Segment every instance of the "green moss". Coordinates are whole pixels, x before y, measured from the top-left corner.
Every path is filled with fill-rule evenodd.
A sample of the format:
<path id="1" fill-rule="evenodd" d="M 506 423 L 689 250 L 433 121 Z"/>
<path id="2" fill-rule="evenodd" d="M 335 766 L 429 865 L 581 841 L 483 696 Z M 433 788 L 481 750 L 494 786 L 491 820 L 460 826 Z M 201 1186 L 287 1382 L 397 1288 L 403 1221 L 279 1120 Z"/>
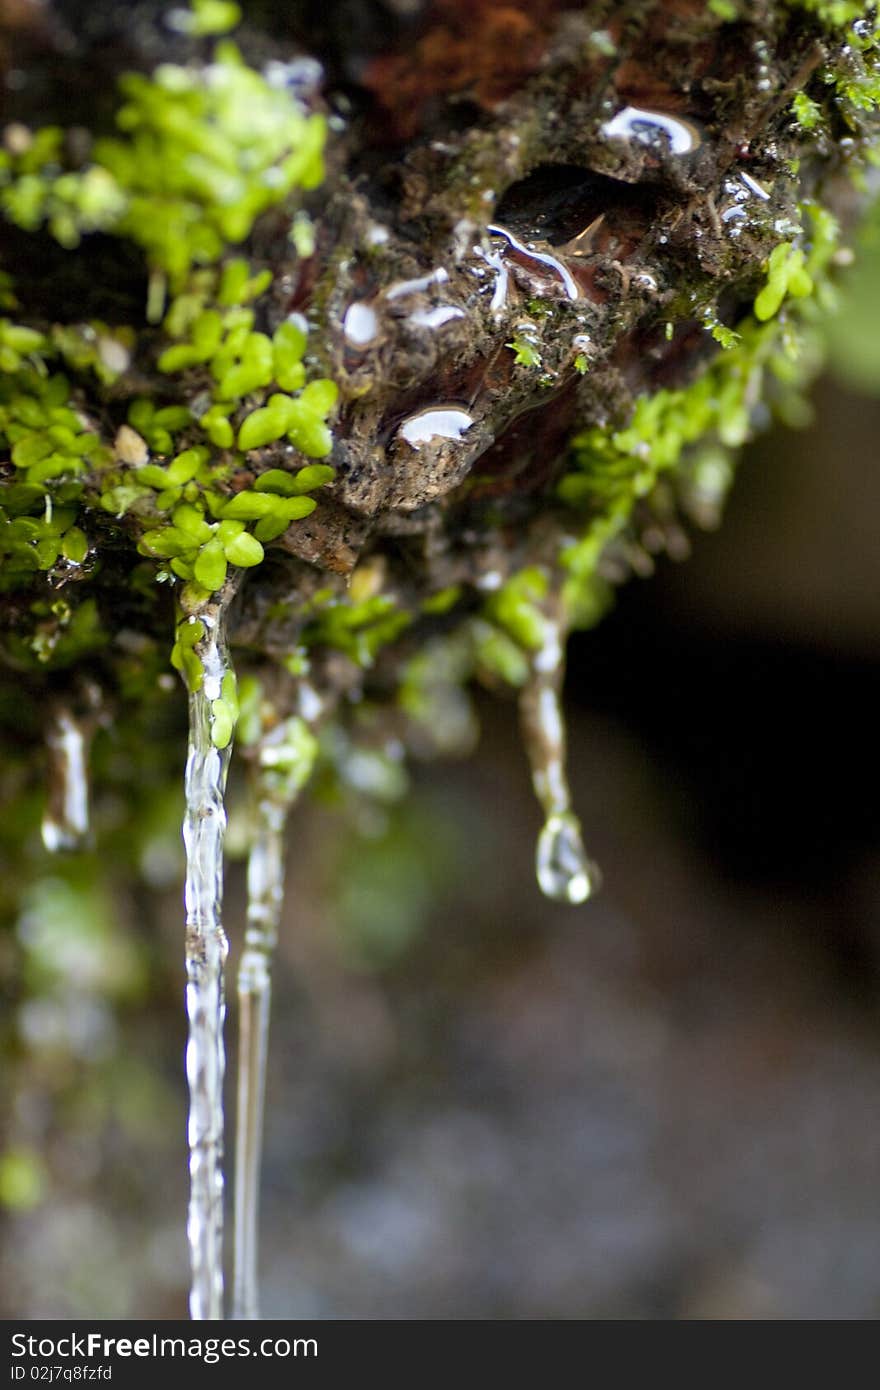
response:
<path id="1" fill-rule="evenodd" d="M 524 334 L 517 333 L 511 342 L 507 343 L 507 347 L 514 351 L 516 365 L 524 366 L 528 368 L 535 368 L 541 365 L 541 355 L 536 348 L 533 342 Z"/>
<path id="2" fill-rule="evenodd" d="M 191 0 L 191 7 L 189 11 L 175 11 L 173 17 L 175 25 L 181 31 L 196 37 L 224 34 L 237 26 L 241 19 L 241 7 L 232 0 Z"/>
<path id="3" fill-rule="evenodd" d="M 451 611 L 461 599 L 463 592 L 461 585 L 453 585 L 436 592 L 424 600 L 421 605 L 422 614 L 436 616 L 443 615 Z"/>
<path id="4" fill-rule="evenodd" d="M 316 506 L 309 493 L 333 480 L 332 468 L 313 465 L 236 491 L 234 477 L 246 462 L 239 454 L 283 438 L 308 457 L 325 458 L 333 443 L 327 421 L 338 394 L 332 381 L 305 381 L 305 321 L 294 316 L 269 335 L 256 329 L 253 304 L 270 286 L 272 273 L 229 251 L 247 237 L 260 213 L 321 181 L 324 118 L 307 114 L 288 91 L 247 66 L 231 44 L 217 46 L 208 66 L 164 64 L 151 75 L 131 74 L 119 80 L 118 136 L 96 141 L 78 166 L 67 164 L 71 144 L 59 127 L 17 131 L 13 144 L 0 153 L 0 213 L 27 231 L 44 226 L 72 251 L 84 235 L 97 229 L 128 239 L 144 249 L 151 272 L 150 316 L 162 318 L 165 284 L 173 289 L 159 342 L 101 322 L 56 326 L 50 332 L 0 318 L 0 446 L 6 445 L 16 474 L 0 482 L 0 583 L 7 589 L 38 587 L 41 573 L 62 580 L 91 574 L 93 510 L 123 521 L 139 552 L 155 562 L 157 577 L 176 585 L 183 609 L 193 612 L 224 584 L 230 567 L 253 568 L 264 558 L 264 547 Z M 100 399 L 87 418 L 82 401 L 95 401 L 95 387 L 113 386 L 124 403 L 130 363 L 154 355 L 159 370 L 168 380 L 168 399 L 128 396 L 127 423 L 112 439 L 103 435 Z M 35 630 L 21 645 L 39 661 L 63 662 L 95 607 L 79 604 L 63 624 L 34 612 Z M 195 36 L 225 31 L 238 17 L 238 6 L 206 0 L 174 14 L 174 22 Z M 192 681 L 196 657 L 177 634 L 174 662 Z M 3 290 L 3 304 L 15 303 L 11 287 Z M 222 735 L 228 715 L 217 714 Z M 52 370 L 61 360 L 70 375 Z"/>
<path id="5" fill-rule="evenodd" d="M 383 647 L 397 638 L 413 621 L 412 615 L 401 609 L 390 595 L 380 594 L 357 603 L 342 601 L 334 594 L 321 605 L 313 602 L 316 610 L 307 622 L 302 635 L 303 645 L 307 648 L 326 646 L 342 652 L 364 668 L 372 665 L 378 653 Z"/>
<path id="6" fill-rule="evenodd" d="M 229 246 L 244 242 L 261 212 L 286 200 L 294 189 L 315 188 L 323 178 L 324 117 L 305 113 L 289 93 L 246 65 L 234 45 L 225 40 L 216 47 L 210 67 L 162 65 L 150 76 L 130 73 L 119 80 L 122 102 L 116 117 L 120 135 L 96 141 L 85 167 L 64 170 L 62 132 L 55 127 L 34 134 L 25 149 L 0 155 L 0 208 L 11 221 L 28 231 L 45 225 L 63 246 L 74 248 L 84 234 L 99 230 L 122 236 L 141 246 L 154 270 L 167 276 L 173 288 L 182 289 L 193 266 L 217 264 Z"/>
<path id="7" fill-rule="evenodd" d="M 767 283 L 755 299 L 755 312 L 740 323 L 735 332 L 712 322 L 713 337 L 720 337 L 725 350 L 690 387 L 679 390 L 663 389 L 637 400 L 629 422 L 622 430 L 594 427 L 575 437 L 572 443 L 572 466 L 558 487 L 560 499 L 589 517 L 581 538 L 563 543 L 559 556 L 565 606 L 571 626 L 590 626 L 603 614 L 609 601 L 608 588 L 597 573 L 603 549 L 626 527 L 637 500 L 649 497 L 662 475 L 681 469 L 694 446 L 737 450 L 750 435 L 753 406 L 769 397 L 782 417 L 794 424 L 802 403 L 799 387 L 814 373 L 817 365 L 806 328 L 819 308 L 827 305 L 830 292 L 826 274 L 838 237 L 836 219 L 813 203 L 805 203 L 800 210 L 805 228 L 799 247 L 785 241 L 773 250 L 767 264 Z"/>
<path id="8" fill-rule="evenodd" d="M 845 27 L 873 11 L 873 6 L 860 0 L 788 0 L 790 7 L 802 9 L 813 15 L 822 23 L 831 28 Z"/>
<path id="9" fill-rule="evenodd" d="M 794 97 L 791 108 L 795 118 L 802 129 L 809 132 L 818 126 L 822 117 L 822 110 L 819 104 L 804 92 L 800 91 Z"/>
<path id="10" fill-rule="evenodd" d="M 525 650 L 536 651 L 544 644 L 546 632 L 546 620 L 543 610 L 543 603 L 549 592 L 549 576 L 545 569 L 535 566 L 529 566 L 519 571 L 506 582 L 496 593 L 492 594 L 486 605 L 487 616 L 499 627 L 506 632 Z"/>
<path id="11" fill-rule="evenodd" d="M 774 247 L 767 264 L 767 282 L 754 301 L 754 314 L 759 321 L 764 322 L 776 314 L 787 296 L 803 298 L 813 291 L 813 281 L 805 266 L 805 252 L 787 242 Z"/>

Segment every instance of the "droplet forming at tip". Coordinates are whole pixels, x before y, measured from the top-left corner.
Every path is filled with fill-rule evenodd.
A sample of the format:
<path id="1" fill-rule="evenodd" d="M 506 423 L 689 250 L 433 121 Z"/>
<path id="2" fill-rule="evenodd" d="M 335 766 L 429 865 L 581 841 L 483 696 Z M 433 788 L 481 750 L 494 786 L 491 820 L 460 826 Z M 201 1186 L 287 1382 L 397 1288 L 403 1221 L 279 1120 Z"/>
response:
<path id="1" fill-rule="evenodd" d="M 579 824 L 572 813 L 549 815 L 539 835 L 536 857 L 536 873 L 539 886 L 543 894 L 551 900 L 577 905 L 586 902 L 600 888 L 601 878 L 598 868 L 587 858 L 582 841 Z"/>
<path id="2" fill-rule="evenodd" d="M 581 837 L 580 823 L 571 809 L 571 797 L 566 772 L 566 728 L 560 697 L 564 668 L 564 626 L 560 618 L 544 613 L 543 643 L 532 654 L 530 675 L 520 694 L 520 714 L 524 740 L 531 767 L 534 790 L 544 812 L 545 822 L 538 839 L 536 855 L 536 875 L 540 890 L 549 899 L 574 905 L 582 904 L 595 894 L 602 882 L 599 871 L 586 855 Z"/>

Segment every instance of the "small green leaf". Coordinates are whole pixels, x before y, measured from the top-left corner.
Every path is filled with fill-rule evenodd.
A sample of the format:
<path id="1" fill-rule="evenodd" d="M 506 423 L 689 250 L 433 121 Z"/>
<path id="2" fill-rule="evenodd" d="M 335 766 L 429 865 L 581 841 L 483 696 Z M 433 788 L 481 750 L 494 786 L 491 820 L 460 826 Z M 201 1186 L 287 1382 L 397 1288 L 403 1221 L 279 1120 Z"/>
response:
<path id="1" fill-rule="evenodd" d="M 282 535 L 288 528 L 289 522 L 287 516 L 268 516 L 257 522 L 253 533 L 259 541 L 266 543 L 273 541 Z"/>
<path id="2" fill-rule="evenodd" d="M 157 362 L 158 370 L 166 374 L 177 373 L 197 364 L 204 359 L 197 348 L 189 343 L 172 345 L 160 355 Z"/>
<path id="3" fill-rule="evenodd" d="M 225 749 L 230 743 L 234 729 L 235 721 L 233 711 L 225 700 L 219 699 L 212 702 L 211 709 L 211 740 L 214 746 L 219 749 Z"/>
<path id="4" fill-rule="evenodd" d="M 28 467 L 53 453 L 53 443 L 46 433 L 41 432 L 27 435 L 17 441 L 11 452 L 12 462 L 18 467 Z"/>
<path id="5" fill-rule="evenodd" d="M 328 465 L 307 465 L 296 474 L 295 483 L 297 493 L 302 493 L 310 491 L 334 481 L 335 477 L 335 469 Z"/>
<path id="6" fill-rule="evenodd" d="M 244 421 L 239 431 L 238 447 L 244 451 L 262 446 L 280 438 L 290 426 L 292 411 L 295 403 L 287 396 L 277 394 L 270 397 L 267 405 L 251 413 Z"/>
<path id="7" fill-rule="evenodd" d="M 243 491 L 225 503 L 222 509 L 223 519 L 256 520 L 271 514 L 279 508 L 281 499 L 269 494 Z"/>
<path id="8" fill-rule="evenodd" d="M 233 671 L 229 671 L 222 677 L 221 688 L 221 697 L 229 707 L 235 719 L 238 720 L 239 710 L 238 687 L 236 675 Z"/>
<path id="9" fill-rule="evenodd" d="M 192 546 L 191 540 L 170 526 L 145 532 L 141 539 L 140 545 L 149 552 L 162 558 L 169 558 L 183 554 Z"/>
<path id="10" fill-rule="evenodd" d="M 304 518 L 312 513 L 316 509 L 317 503 L 311 496 L 297 496 L 292 498 L 281 500 L 277 508 L 277 515 L 285 517 L 288 523 Z"/>
<path id="11" fill-rule="evenodd" d="M 172 519 L 175 527 L 186 536 L 190 538 L 197 543 L 201 544 L 209 540 L 212 533 L 210 526 L 205 522 L 203 513 L 194 505 L 187 503 L 182 503 L 175 508 Z"/>
<path id="12" fill-rule="evenodd" d="M 157 465 L 145 465 L 137 469 L 135 476 L 138 483 L 144 484 L 158 491 L 163 491 L 169 486 L 169 477 L 165 470 Z"/>
<path id="13" fill-rule="evenodd" d="M 304 387 L 299 398 L 299 403 L 307 409 L 325 417 L 335 405 L 338 399 L 339 392 L 337 384 L 332 380 L 324 378 L 313 381 Z"/>
<path id="14" fill-rule="evenodd" d="M 204 669 L 202 663 L 196 653 L 190 649 L 186 649 L 181 652 L 181 661 L 184 675 L 188 689 L 193 693 L 199 692 L 204 681 Z"/>
<path id="15" fill-rule="evenodd" d="M 295 495 L 298 490 L 294 475 L 281 469 L 270 469 L 259 476 L 254 485 L 254 490 L 258 492 L 267 492 L 287 497 Z"/>
<path id="16" fill-rule="evenodd" d="M 316 419 L 311 419 L 306 421 L 296 423 L 288 432 L 288 438 L 300 451 L 310 457 L 319 458 L 328 456 L 332 449 L 332 435 L 330 429 L 323 421 Z"/>
<path id="17" fill-rule="evenodd" d="M 229 419 L 219 415 L 215 415 L 210 411 L 202 417 L 201 426 L 211 441 L 216 447 L 226 449 L 232 447 L 235 438 L 233 427 Z"/>
<path id="18" fill-rule="evenodd" d="M 71 527 L 64 535 L 62 541 L 62 553 L 66 559 L 72 563 L 81 564 L 87 557 L 89 549 L 88 539 L 84 532 L 78 527 Z"/>
<path id="19" fill-rule="evenodd" d="M 193 566 L 194 576 L 197 582 L 210 592 L 214 592 L 220 589 L 226 581 L 227 563 L 223 548 L 218 540 L 212 539 L 201 548 Z"/>
<path id="20" fill-rule="evenodd" d="M 207 461 L 208 455 L 207 450 L 196 448 L 190 448 L 180 453 L 174 458 L 165 471 L 168 483 L 177 486 L 182 486 L 194 478 L 202 464 Z"/>
<path id="21" fill-rule="evenodd" d="M 192 648 L 204 637 L 205 633 L 204 623 L 198 619 L 187 619 L 179 624 L 176 631 L 177 641 L 182 648 Z"/>
<path id="22" fill-rule="evenodd" d="M 260 563 L 264 557 L 263 547 L 259 540 L 246 532 L 243 533 L 227 542 L 224 548 L 226 557 L 230 563 L 243 567 L 251 567 Z"/>

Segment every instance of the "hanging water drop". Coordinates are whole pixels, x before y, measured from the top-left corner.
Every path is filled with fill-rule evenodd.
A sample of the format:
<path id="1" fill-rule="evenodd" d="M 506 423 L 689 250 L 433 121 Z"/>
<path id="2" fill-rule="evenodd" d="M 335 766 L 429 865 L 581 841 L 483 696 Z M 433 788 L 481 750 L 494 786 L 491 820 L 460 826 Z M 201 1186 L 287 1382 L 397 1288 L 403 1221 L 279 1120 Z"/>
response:
<path id="1" fill-rule="evenodd" d="M 48 795 L 41 828 L 43 843 L 49 852 L 80 849 L 88 836 L 89 821 L 88 756 L 92 731 L 84 721 L 76 719 L 68 708 L 62 705 L 53 710 L 46 733 L 46 744 L 48 764 Z"/>
<path id="2" fill-rule="evenodd" d="M 189 670 L 189 736 L 185 780 L 186 807 L 183 830 L 186 858 L 185 900 L 186 914 L 186 1007 L 189 1030 L 186 1053 L 186 1071 L 189 1090 L 188 1132 L 190 1195 L 187 1228 L 191 1266 L 190 1314 L 194 1320 L 217 1320 L 223 1317 L 223 1084 L 225 1061 L 223 1029 L 225 1017 L 224 968 L 228 947 L 221 919 L 223 880 L 223 842 L 226 824 L 224 796 L 234 720 L 234 679 L 226 646 L 223 604 L 218 603 L 205 608 L 193 622 L 197 638 L 189 648 L 198 664 Z"/>
<path id="3" fill-rule="evenodd" d="M 536 858 L 536 873 L 539 886 L 544 895 L 553 900 L 579 904 L 584 902 L 598 887 L 596 870 L 587 860 L 581 837 L 580 825 L 572 813 L 549 815 L 539 835 Z"/>
<path id="4" fill-rule="evenodd" d="M 271 989 L 271 970 L 284 893 L 284 831 L 289 810 L 311 773 L 318 746 L 305 718 L 318 719 L 324 708 L 310 687 L 303 687 L 299 703 L 301 713 L 276 724 L 258 741 L 253 768 L 253 830 L 247 870 L 248 902 L 245 941 L 238 973 L 239 1035 L 235 1199 L 235 1246 L 233 1316 L 244 1321 L 258 1319 L 258 1257 L 259 1187 L 262 1150 Z"/>
<path id="5" fill-rule="evenodd" d="M 563 628 L 560 620 L 544 615 L 544 642 L 532 657 L 531 672 L 520 694 L 520 716 L 524 739 L 531 766 L 533 787 L 545 816 L 545 822 L 539 836 L 536 855 L 536 875 L 540 889 L 549 899 L 576 904 L 584 903 L 600 886 L 600 870 L 587 858 L 582 841 L 579 821 L 572 810 L 570 792 L 565 769 L 566 743 L 564 717 L 559 700 L 564 672 Z"/>

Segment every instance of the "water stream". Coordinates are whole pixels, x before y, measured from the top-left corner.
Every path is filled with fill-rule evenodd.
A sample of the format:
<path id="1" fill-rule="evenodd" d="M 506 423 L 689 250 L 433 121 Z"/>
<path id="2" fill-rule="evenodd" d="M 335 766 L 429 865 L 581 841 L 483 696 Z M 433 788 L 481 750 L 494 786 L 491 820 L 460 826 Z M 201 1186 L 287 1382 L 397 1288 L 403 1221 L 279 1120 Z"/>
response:
<path id="1" fill-rule="evenodd" d="M 233 1318 L 251 1321 L 259 1317 L 258 1272 L 259 1195 L 271 993 L 272 963 L 284 893 L 284 833 L 289 810 L 311 773 L 318 747 L 305 716 L 308 711 L 317 719 L 322 707 L 309 687 L 300 691 L 300 708 L 303 712 L 276 723 L 260 740 L 252 766 L 253 788 L 252 835 L 247 874 L 248 899 L 245 941 L 238 973 L 239 1036 L 235 1198 L 235 1248 Z"/>
<path id="2" fill-rule="evenodd" d="M 223 1318 L 223 1084 L 225 1064 L 223 1029 L 225 1016 L 224 977 L 227 943 L 221 917 L 223 884 L 223 844 L 226 822 L 224 794 L 231 747 L 222 687 L 231 670 L 225 636 L 223 606 L 215 603 L 200 614 L 205 634 L 192 646 L 203 671 L 200 687 L 189 695 L 189 737 L 185 779 L 186 808 L 183 829 L 186 858 L 185 900 L 186 914 L 186 1007 L 189 1029 L 186 1057 L 189 1103 L 188 1133 L 190 1194 L 187 1228 L 191 1266 L 190 1314 L 194 1320 L 215 1320 Z"/>
<path id="3" fill-rule="evenodd" d="M 531 765 L 533 788 L 546 818 L 538 839 L 536 858 L 536 874 L 540 889 L 548 898 L 573 904 L 583 903 L 599 888 L 600 876 L 597 867 L 588 859 L 582 842 L 580 824 L 572 809 L 565 765 L 566 735 L 560 696 L 564 673 L 564 631 L 560 621 L 547 617 L 545 621 L 545 635 L 542 647 L 533 655 L 531 673 L 520 694 L 520 716 L 524 741 Z"/>

